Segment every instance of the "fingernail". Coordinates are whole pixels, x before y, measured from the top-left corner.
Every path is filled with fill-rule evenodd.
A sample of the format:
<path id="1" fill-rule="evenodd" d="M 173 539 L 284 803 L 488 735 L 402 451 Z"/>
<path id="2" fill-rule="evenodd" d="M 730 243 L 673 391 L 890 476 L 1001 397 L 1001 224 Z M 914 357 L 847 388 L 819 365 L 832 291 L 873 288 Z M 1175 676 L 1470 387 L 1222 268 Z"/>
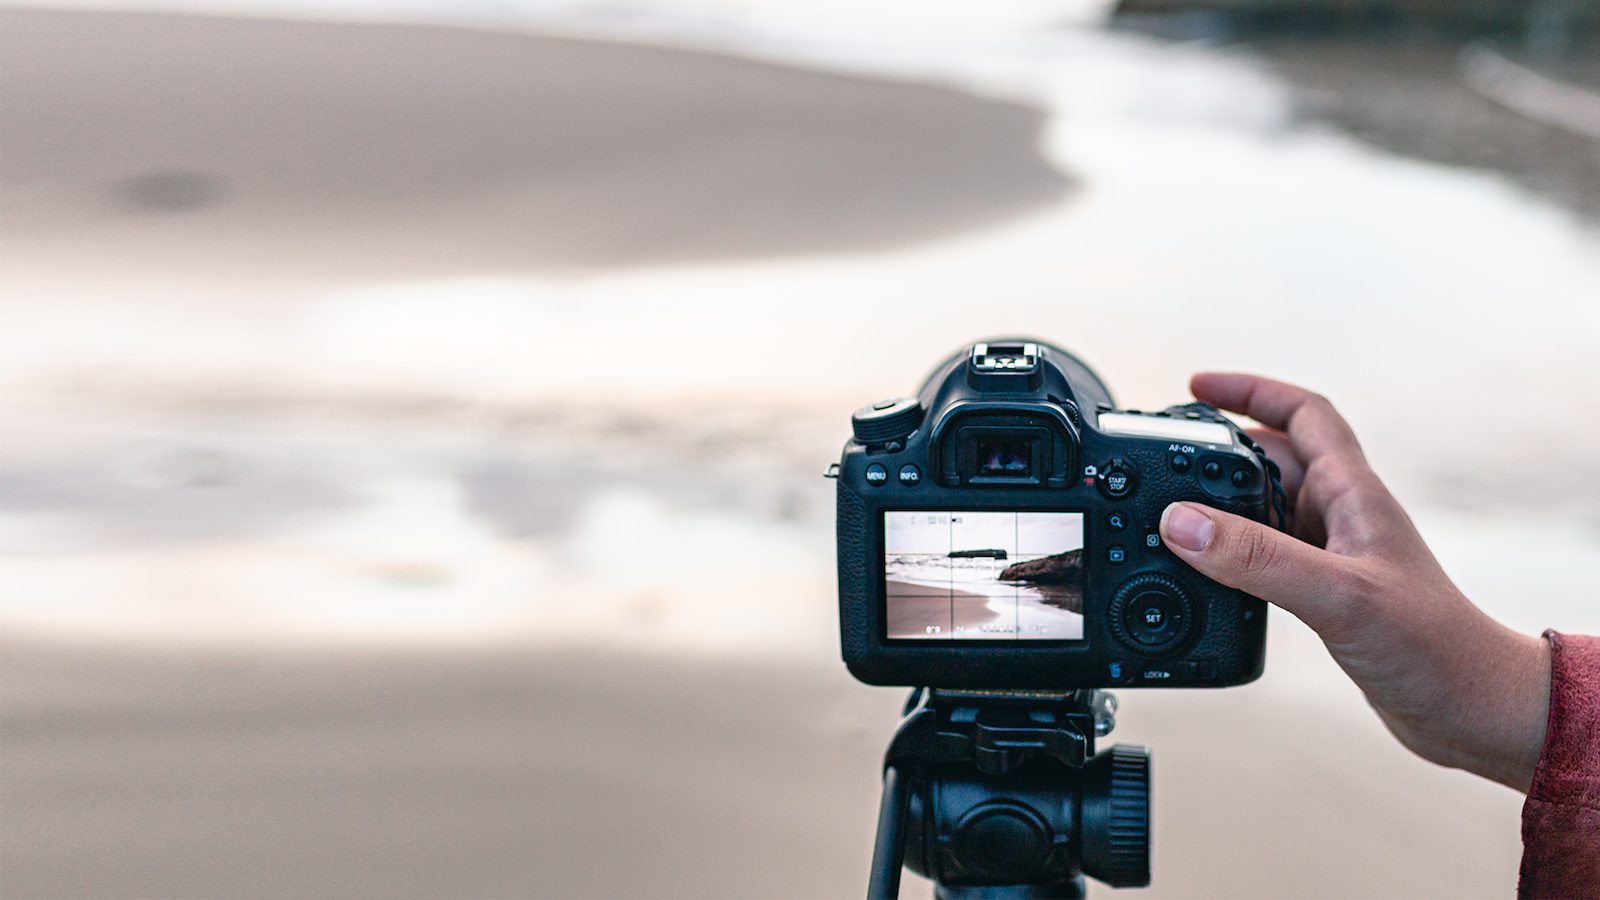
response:
<path id="1" fill-rule="evenodd" d="M 1168 542 L 1191 551 L 1204 551 L 1210 543 L 1214 532 L 1214 524 L 1211 518 L 1198 506 L 1183 502 L 1170 504 L 1164 512 L 1160 525 L 1160 530 Z"/>

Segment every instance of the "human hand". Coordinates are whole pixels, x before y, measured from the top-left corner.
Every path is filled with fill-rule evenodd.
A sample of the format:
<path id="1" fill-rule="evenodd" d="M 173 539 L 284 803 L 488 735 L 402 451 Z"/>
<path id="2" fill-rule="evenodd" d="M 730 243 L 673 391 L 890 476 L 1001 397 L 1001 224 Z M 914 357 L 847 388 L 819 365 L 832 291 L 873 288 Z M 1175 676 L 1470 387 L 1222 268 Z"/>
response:
<path id="1" fill-rule="evenodd" d="M 1198 399 L 1251 417 L 1266 426 L 1249 432 L 1279 465 L 1294 514 L 1294 535 L 1193 502 L 1174 503 L 1165 510 L 1159 530 L 1172 551 L 1204 576 L 1283 607 L 1313 628 L 1399 742 L 1427 760 L 1473 772 L 1526 793 L 1542 749 L 1549 698 L 1550 648 L 1544 640 L 1512 631 L 1480 611 L 1450 581 L 1402 508 L 1370 468 L 1351 428 L 1324 397 L 1291 385 L 1251 375 L 1204 373 L 1193 378 L 1190 388 Z"/>

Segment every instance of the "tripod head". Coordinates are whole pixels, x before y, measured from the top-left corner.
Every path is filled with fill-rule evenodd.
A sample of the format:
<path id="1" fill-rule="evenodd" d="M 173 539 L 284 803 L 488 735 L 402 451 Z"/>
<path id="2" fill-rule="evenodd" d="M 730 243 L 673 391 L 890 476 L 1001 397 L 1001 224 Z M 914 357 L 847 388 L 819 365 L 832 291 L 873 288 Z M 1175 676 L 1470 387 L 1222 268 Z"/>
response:
<path id="1" fill-rule="evenodd" d="M 1114 886 L 1143 886 L 1149 883 L 1149 751 L 1136 745 L 1118 745 L 1097 755 L 1093 743 L 1114 727 L 1115 698 L 1105 692 L 969 691 L 918 689 L 910 696 L 905 716 L 886 752 L 883 796 L 869 898 L 896 897 L 901 864 L 935 881 L 939 898 L 1082 897 L 1084 873 Z"/>

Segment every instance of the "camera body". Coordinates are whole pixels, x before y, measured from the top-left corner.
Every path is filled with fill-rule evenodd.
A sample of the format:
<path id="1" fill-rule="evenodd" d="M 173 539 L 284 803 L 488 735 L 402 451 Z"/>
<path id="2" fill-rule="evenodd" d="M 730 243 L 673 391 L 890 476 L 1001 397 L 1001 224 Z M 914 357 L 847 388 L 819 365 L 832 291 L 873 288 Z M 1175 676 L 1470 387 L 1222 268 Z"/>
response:
<path id="1" fill-rule="evenodd" d="M 837 471 L 837 529 L 842 653 L 851 673 L 863 683 L 947 688 L 1052 690 L 1115 686 L 1216 687 L 1249 683 L 1264 669 L 1265 603 L 1200 576 L 1165 548 L 1156 527 L 1167 504 L 1186 499 L 1282 526 L 1283 505 L 1276 467 L 1242 429 L 1202 403 L 1151 413 L 1115 409 L 1108 389 L 1082 361 L 1057 347 L 1026 339 L 981 342 L 941 364 L 915 397 L 883 401 L 858 410 Z"/>

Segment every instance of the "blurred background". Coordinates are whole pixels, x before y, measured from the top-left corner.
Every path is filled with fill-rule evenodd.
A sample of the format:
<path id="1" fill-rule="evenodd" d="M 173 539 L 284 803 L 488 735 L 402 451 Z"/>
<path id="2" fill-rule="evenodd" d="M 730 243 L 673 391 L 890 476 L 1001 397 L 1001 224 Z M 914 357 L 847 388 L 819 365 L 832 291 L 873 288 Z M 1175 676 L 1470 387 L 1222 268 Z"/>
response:
<path id="1" fill-rule="evenodd" d="M 859 896 L 866 883 L 882 756 L 904 693 L 854 684 L 837 658 L 831 483 L 821 479 L 862 403 L 910 392 L 937 359 L 979 336 L 1020 331 L 1074 348 L 1131 408 L 1182 402 L 1195 369 L 1255 369 L 1331 395 L 1464 591 L 1515 628 L 1600 632 L 1600 415 L 1600 51 L 1592 0 L 1023 0 L 978 4 L 793 0 L 111 0 L 4 5 L 0 18 L 0 886 L 5 897 L 218 897 Z M 1412 758 L 1390 738 L 1305 627 L 1274 611 L 1266 677 L 1232 691 L 1124 691 L 1116 739 L 1155 746 L 1154 896 L 1510 896 L 1519 855 L 1519 794 Z"/>

